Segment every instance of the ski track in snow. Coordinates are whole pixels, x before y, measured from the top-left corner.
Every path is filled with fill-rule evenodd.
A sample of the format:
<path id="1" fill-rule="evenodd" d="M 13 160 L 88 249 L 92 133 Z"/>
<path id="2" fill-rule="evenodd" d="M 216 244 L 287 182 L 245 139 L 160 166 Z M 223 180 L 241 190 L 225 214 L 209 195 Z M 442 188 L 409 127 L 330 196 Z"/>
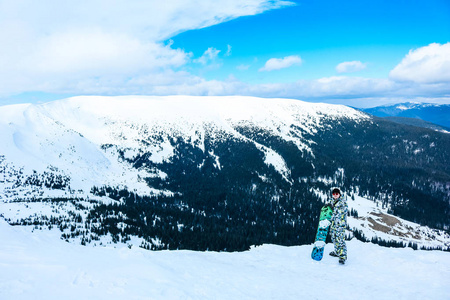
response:
<path id="1" fill-rule="evenodd" d="M 415 251 L 411 249 L 386 248 L 353 240 L 348 242 L 349 258 L 346 265 L 341 266 L 335 258 L 326 255 L 320 263 L 309 258 L 313 245 L 288 247 L 269 245 L 253 248 L 249 251 L 232 253 L 180 251 L 167 251 L 153 252 L 137 248 L 120 248 L 85 247 L 56 240 L 46 231 L 31 233 L 21 227 L 13 227 L 0 219 L 0 267 L 0 299 L 109 299 L 321 299 L 449 299 L 450 273 L 450 253 L 438 251 Z M 332 250 L 332 244 L 327 244 L 326 253 Z"/>

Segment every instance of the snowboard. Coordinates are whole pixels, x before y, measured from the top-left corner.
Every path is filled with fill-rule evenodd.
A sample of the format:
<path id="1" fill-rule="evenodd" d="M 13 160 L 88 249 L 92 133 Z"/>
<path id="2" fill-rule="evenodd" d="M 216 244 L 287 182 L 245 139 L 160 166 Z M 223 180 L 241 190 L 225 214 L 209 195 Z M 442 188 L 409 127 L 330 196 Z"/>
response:
<path id="1" fill-rule="evenodd" d="M 312 259 L 319 261 L 323 258 L 325 243 L 329 228 L 331 224 L 331 219 L 333 212 L 333 210 L 330 205 L 324 205 L 321 209 L 318 228 L 314 244 L 314 247 L 311 254 Z"/>

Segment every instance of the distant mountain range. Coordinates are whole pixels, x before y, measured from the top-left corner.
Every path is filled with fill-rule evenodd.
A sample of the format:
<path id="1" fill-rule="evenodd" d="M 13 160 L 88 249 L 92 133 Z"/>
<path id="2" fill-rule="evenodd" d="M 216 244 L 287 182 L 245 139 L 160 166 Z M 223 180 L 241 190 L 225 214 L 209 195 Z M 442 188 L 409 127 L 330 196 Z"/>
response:
<path id="1" fill-rule="evenodd" d="M 403 103 L 387 106 L 381 106 L 362 110 L 364 111 L 378 117 L 391 117 L 391 120 L 395 122 L 411 125 L 431 128 L 437 130 L 450 130 L 450 105 L 446 104 L 415 103 L 414 103 L 412 102 Z M 421 120 L 442 126 L 443 127 L 435 127 L 428 123 L 415 121 L 406 119 L 407 118 L 412 119 Z"/>
<path id="2" fill-rule="evenodd" d="M 26 104 L 0 107 L 0 213 L 10 224 L 32 226 L 36 229 L 57 229 L 64 240 L 101 244 L 106 236 L 113 242 L 131 243 L 148 249 L 245 250 L 252 245 L 267 243 L 287 245 L 307 244 L 313 241 L 317 227 L 318 213 L 332 186 L 340 186 L 349 197 L 370 199 L 387 213 L 423 225 L 443 230 L 450 230 L 450 135 L 425 128 L 397 124 L 342 105 L 316 104 L 294 100 L 245 97 L 148 97 L 131 96 L 127 97 L 79 97 L 37 105 Z M 357 232 L 364 226 L 381 227 L 373 222 L 382 216 L 373 215 L 361 220 L 354 235 L 364 240 Z M 351 213 L 358 218 L 363 216 L 362 208 Z"/>

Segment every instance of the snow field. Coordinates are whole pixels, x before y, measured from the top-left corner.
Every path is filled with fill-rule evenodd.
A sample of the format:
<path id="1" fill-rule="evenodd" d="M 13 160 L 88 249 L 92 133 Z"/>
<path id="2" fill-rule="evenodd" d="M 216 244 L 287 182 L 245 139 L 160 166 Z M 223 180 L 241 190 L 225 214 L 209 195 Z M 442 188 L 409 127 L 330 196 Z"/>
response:
<path id="1" fill-rule="evenodd" d="M 30 233 L 24 228 L 11 226 L 1 219 L 0 224 L 0 267 L 0 299 L 194 299 L 410 299 L 449 299 L 450 273 L 450 253 L 437 251 L 415 251 L 409 248 L 403 249 L 386 248 L 353 240 L 348 242 L 349 258 L 345 266 L 339 265 L 337 259 L 326 254 L 321 262 L 313 261 L 310 257 L 312 245 L 289 247 L 269 245 L 253 248 L 249 251 L 233 253 L 180 251 L 151 252 L 136 247 L 124 248 L 85 247 L 57 240 L 47 231 Z M 326 253 L 332 250 L 332 245 L 328 244 L 325 249 Z"/>

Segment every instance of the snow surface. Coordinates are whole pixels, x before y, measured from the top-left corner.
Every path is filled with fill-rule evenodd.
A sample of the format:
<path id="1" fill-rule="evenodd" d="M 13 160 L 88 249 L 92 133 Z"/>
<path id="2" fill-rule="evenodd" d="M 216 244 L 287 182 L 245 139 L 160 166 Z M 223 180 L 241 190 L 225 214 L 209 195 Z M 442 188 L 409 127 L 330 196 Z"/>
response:
<path id="1" fill-rule="evenodd" d="M 109 299 L 312 299 L 449 299 L 450 273 L 450 253 L 438 251 L 415 251 L 410 248 L 402 249 L 392 249 L 353 240 L 348 243 L 349 258 L 346 265 L 341 266 L 335 258 L 325 255 L 321 262 L 313 261 L 310 257 L 312 245 L 291 247 L 264 245 L 245 252 L 230 253 L 179 251 L 167 251 L 153 252 L 137 248 L 95 248 L 66 243 L 48 236 L 46 231 L 30 233 L 22 227 L 13 227 L 0 219 L 0 299 Z M 326 245 L 326 252 L 331 251 L 333 245 Z"/>

